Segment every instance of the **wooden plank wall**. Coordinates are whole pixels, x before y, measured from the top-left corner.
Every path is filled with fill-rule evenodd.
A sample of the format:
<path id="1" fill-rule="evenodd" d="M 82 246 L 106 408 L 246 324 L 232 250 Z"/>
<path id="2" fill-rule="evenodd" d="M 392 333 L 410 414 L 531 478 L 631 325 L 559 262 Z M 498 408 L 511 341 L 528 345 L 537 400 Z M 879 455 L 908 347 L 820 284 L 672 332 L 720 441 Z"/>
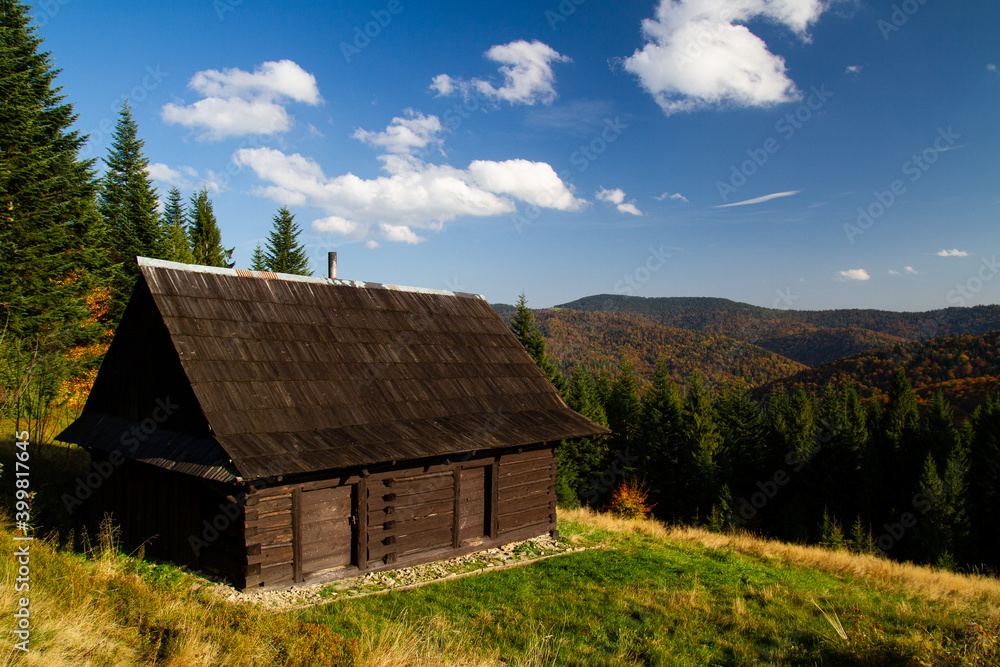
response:
<path id="1" fill-rule="evenodd" d="M 502 542 L 520 539 L 527 533 L 536 535 L 556 529 L 556 509 L 555 486 L 556 460 L 554 448 L 546 448 L 538 450 L 507 454 L 500 457 L 497 478 L 498 489 L 497 498 L 497 538 Z"/>
<path id="2" fill-rule="evenodd" d="M 240 582 L 246 570 L 243 510 L 237 501 L 238 489 L 210 483 L 188 475 L 173 473 L 151 465 L 126 460 L 97 488 L 88 502 L 87 527 L 95 542 L 98 528 L 105 514 L 110 514 L 114 523 L 121 529 L 121 542 L 133 550 L 141 545 L 146 557 L 174 562 L 220 574 Z"/>
<path id="3" fill-rule="evenodd" d="M 278 587 L 300 582 L 349 576 L 360 571 L 397 567 L 449 557 L 452 553 L 490 547 L 556 530 L 555 492 L 555 450 L 550 446 L 499 455 L 487 453 L 461 461 L 379 471 L 369 475 L 336 478 L 262 489 L 249 497 L 246 511 L 247 587 Z"/>

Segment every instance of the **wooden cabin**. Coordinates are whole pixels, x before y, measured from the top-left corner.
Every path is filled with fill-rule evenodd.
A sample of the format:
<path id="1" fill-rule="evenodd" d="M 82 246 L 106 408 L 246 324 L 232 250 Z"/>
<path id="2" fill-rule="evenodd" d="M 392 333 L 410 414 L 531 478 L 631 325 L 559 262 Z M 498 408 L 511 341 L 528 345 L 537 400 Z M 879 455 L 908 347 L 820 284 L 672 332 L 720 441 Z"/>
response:
<path id="1" fill-rule="evenodd" d="M 88 519 L 93 526 L 109 513 L 129 545 L 144 545 L 145 555 L 224 575 L 240 588 L 279 587 L 324 581 L 445 558 L 556 531 L 555 478 L 557 442 L 608 431 L 569 409 L 483 296 L 363 282 L 205 267 L 139 258 L 140 277 L 82 414 L 58 438 L 87 448 L 101 473 L 89 477 Z"/>

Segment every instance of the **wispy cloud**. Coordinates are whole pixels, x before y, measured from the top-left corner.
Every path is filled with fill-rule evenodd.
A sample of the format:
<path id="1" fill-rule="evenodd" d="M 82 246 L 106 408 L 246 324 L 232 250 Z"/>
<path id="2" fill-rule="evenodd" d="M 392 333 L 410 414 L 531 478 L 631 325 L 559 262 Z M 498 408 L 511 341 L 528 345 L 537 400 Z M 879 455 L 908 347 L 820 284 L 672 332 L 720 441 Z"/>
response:
<path id="1" fill-rule="evenodd" d="M 750 205 L 767 202 L 775 199 L 793 196 L 801 192 L 801 190 L 797 190 L 793 191 L 790 191 L 775 193 L 743 201 L 722 205 L 715 206 L 714 208 L 725 208 Z"/>
<path id="2" fill-rule="evenodd" d="M 966 257 L 970 254 L 966 251 L 962 251 L 954 248 L 950 250 L 943 249 L 937 252 L 937 255 L 941 257 Z"/>
<path id="3" fill-rule="evenodd" d="M 666 199 L 680 201 L 685 203 L 689 203 L 688 199 L 680 193 L 673 193 L 665 192 L 660 195 L 653 198 L 659 201 L 668 200 Z"/>
<path id="4" fill-rule="evenodd" d="M 988 63 L 986 67 L 987 70 L 993 72 L 997 72 L 998 70 L 998 66 L 992 63 Z"/>
<path id="5" fill-rule="evenodd" d="M 863 67 L 859 65 L 851 65 L 846 67 L 845 74 L 857 76 L 862 71 Z"/>
<path id="6" fill-rule="evenodd" d="M 870 276 L 865 269 L 849 269 L 851 270 L 840 271 L 838 274 L 838 280 L 845 281 L 865 281 L 870 280 Z"/>
<path id="7" fill-rule="evenodd" d="M 904 271 L 908 274 L 915 275 L 919 275 L 919 272 L 915 270 L 912 266 L 906 266 L 905 268 L 904 266 Z"/>
<path id="8" fill-rule="evenodd" d="M 644 215 L 637 207 L 634 201 L 625 202 L 625 194 L 623 190 L 619 189 L 607 189 L 603 188 L 595 193 L 595 198 L 600 201 L 615 205 L 619 212 L 626 213 L 637 216 Z"/>

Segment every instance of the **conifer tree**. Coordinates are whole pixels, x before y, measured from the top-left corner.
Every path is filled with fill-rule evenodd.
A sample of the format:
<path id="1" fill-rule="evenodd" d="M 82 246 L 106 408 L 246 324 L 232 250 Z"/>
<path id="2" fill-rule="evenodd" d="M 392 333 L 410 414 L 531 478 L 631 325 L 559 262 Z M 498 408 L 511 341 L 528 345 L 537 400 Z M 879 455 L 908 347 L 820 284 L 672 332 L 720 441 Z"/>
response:
<path id="1" fill-rule="evenodd" d="M 677 518 L 681 489 L 677 475 L 679 433 L 681 418 L 681 399 L 679 390 L 670 377 L 662 358 L 654 368 L 652 380 L 642 399 L 637 451 L 640 466 L 649 482 L 652 497 L 656 504 L 656 514 L 667 519 Z"/>
<path id="2" fill-rule="evenodd" d="M 693 372 L 682 408 L 681 419 L 678 475 L 686 481 L 685 516 L 690 517 L 705 517 L 718 493 L 718 483 L 715 456 L 722 440 L 717 428 L 715 411 L 699 373 Z"/>
<path id="3" fill-rule="evenodd" d="M 536 326 L 531 312 L 527 305 L 525 294 L 523 292 L 519 297 L 515 314 L 510 325 L 512 331 L 545 375 L 561 394 L 565 395 L 566 387 L 566 381 L 555 365 L 548 357 L 545 350 L 546 346 L 544 338 Z"/>
<path id="4" fill-rule="evenodd" d="M 163 223 L 165 239 L 165 259 L 188 264 L 194 263 L 194 257 L 191 247 L 191 240 L 188 228 L 186 211 L 178 187 L 173 187 L 169 192 L 163 215 Z"/>
<path id="5" fill-rule="evenodd" d="M 639 429 L 640 413 L 640 402 L 638 390 L 638 383 L 631 363 L 624 356 L 621 361 L 620 370 L 618 376 L 612 384 L 608 404 L 606 409 L 609 426 L 613 432 L 611 446 L 613 450 L 625 452 L 635 449 Z"/>
<path id="6" fill-rule="evenodd" d="M 1000 396 L 991 396 L 978 406 L 971 417 L 972 437 L 969 443 L 967 485 L 967 510 L 969 517 L 972 552 L 971 561 L 977 564 L 1000 564 L 1000 502 L 1000 415 Z"/>
<path id="7" fill-rule="evenodd" d="M 189 213 L 191 228 L 192 249 L 195 263 L 203 265 L 229 268 L 233 268 L 232 255 L 234 248 L 226 249 L 221 245 L 221 234 L 214 213 L 211 200 L 205 187 L 192 196 Z"/>
<path id="8" fill-rule="evenodd" d="M 608 491 L 600 480 L 600 475 L 610 467 L 606 436 L 594 436 L 565 441 L 561 444 L 558 452 L 557 479 L 557 500 L 565 506 L 572 507 L 579 504 L 580 496 L 590 505 L 599 505 Z M 604 409 L 594 394 L 593 382 L 589 374 L 578 366 L 574 371 L 567 390 L 567 403 L 569 407 L 598 424 L 606 427 L 608 424 Z"/>
<path id="9" fill-rule="evenodd" d="M 60 71 L 52 68 L 49 53 L 40 51 L 42 41 L 32 24 L 28 6 L 18 1 L 0 1 L 0 198 L 0 323 L 7 322 L 7 334 L 23 345 L 51 349 L 84 335 L 80 328 L 87 315 L 85 298 L 103 279 L 104 262 L 98 249 L 100 229 L 93 206 L 94 186 L 93 160 L 80 160 L 79 153 L 87 138 L 70 129 L 76 117 L 54 80 Z"/>
<path id="10" fill-rule="evenodd" d="M 298 237 L 302 230 L 294 221 L 294 217 L 286 207 L 282 206 L 273 219 L 274 226 L 266 243 L 264 254 L 266 270 L 283 273 L 302 275 L 312 275 L 312 271 L 308 267 L 308 261 L 305 246 L 298 243 Z"/>
<path id="11" fill-rule="evenodd" d="M 129 298 L 138 273 L 137 256 L 164 258 L 166 249 L 163 227 L 157 210 L 158 202 L 156 191 L 148 174 L 148 160 L 142 153 L 144 143 L 138 136 L 138 127 L 127 104 L 123 102 L 106 159 L 107 171 L 100 184 L 98 206 L 108 237 L 106 246 L 114 264 L 118 265 L 114 287 L 117 310 L 122 311 Z"/>
<path id="12" fill-rule="evenodd" d="M 959 433 L 954 421 L 953 410 L 941 391 L 938 391 L 927 408 L 919 433 L 920 450 L 922 454 L 932 453 L 939 468 L 943 468 L 947 458 L 952 452 L 959 441 Z"/>
<path id="13" fill-rule="evenodd" d="M 269 271 L 264 253 L 259 242 L 255 247 L 251 259 L 250 270 L 257 271 Z"/>

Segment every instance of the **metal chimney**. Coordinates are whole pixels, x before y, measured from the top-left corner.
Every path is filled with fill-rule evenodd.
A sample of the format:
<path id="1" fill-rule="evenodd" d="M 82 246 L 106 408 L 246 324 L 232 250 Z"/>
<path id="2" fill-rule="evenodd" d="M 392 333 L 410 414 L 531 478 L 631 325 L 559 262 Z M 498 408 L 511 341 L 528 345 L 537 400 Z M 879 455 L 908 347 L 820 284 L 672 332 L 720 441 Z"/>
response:
<path id="1" fill-rule="evenodd" d="M 337 278 L 337 252 L 328 252 L 328 257 L 329 277 L 331 280 Z"/>

